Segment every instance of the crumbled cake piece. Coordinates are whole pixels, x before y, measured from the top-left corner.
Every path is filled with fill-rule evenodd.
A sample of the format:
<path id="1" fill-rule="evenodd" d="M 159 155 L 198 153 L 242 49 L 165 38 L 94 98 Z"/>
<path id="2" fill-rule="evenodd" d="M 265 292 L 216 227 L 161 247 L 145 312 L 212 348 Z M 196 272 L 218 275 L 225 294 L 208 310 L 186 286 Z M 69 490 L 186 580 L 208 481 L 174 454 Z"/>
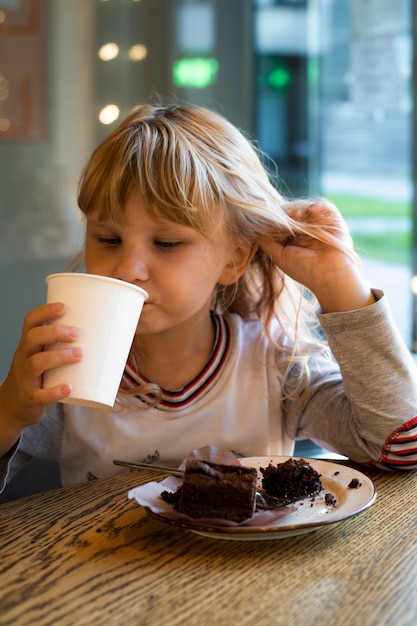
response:
<path id="1" fill-rule="evenodd" d="M 263 477 L 262 482 L 262 487 L 269 495 L 280 498 L 285 498 L 292 501 L 303 498 L 316 495 L 322 490 L 322 484 L 320 479 L 320 475 L 308 462 L 303 459 L 295 459 L 291 458 L 284 462 L 274 465 L 271 463 L 265 468 L 259 468 Z"/>
<path id="2" fill-rule="evenodd" d="M 325 495 L 325 501 L 326 505 L 332 506 L 336 506 L 337 505 L 337 501 L 335 497 L 332 493 L 328 492 Z"/>
<path id="3" fill-rule="evenodd" d="M 348 488 L 351 489 L 356 489 L 360 487 L 361 485 L 359 479 L 355 478 L 353 478 L 348 485 Z"/>

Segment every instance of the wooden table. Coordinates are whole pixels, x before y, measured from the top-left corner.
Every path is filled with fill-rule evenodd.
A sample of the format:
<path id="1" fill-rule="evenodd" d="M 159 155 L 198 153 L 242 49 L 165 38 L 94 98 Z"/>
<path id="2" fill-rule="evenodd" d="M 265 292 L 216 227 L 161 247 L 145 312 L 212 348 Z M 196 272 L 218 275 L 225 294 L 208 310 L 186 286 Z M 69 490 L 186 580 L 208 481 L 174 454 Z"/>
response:
<path id="1" fill-rule="evenodd" d="M 291 625 L 347 626 L 409 626 L 417 624 L 417 473 L 398 474 L 362 469 L 376 484 L 378 496 L 376 503 L 366 511 L 352 518 L 305 535 L 276 540 L 243 542 L 208 539 L 151 518 L 133 501 L 127 499 L 127 489 L 161 477 L 149 470 L 54 490 L 0 505 L 0 626 L 45 625 L 167 626 L 176 625 L 221 626 L 270 626 Z"/>

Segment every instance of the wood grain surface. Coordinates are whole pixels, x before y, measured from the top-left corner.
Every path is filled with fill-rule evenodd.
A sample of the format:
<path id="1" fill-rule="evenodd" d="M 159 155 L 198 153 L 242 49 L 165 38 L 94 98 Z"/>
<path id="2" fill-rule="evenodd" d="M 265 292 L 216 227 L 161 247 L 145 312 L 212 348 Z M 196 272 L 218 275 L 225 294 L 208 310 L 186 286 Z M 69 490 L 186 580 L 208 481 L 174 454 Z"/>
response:
<path id="1" fill-rule="evenodd" d="M 132 625 L 147 626 L 195 625 L 204 626 L 309 626 L 409 626 L 417 624 L 417 473 L 398 474 L 360 468 L 375 482 L 378 494 L 376 502 L 370 509 L 352 518 L 305 535 L 276 540 L 246 542 L 209 539 L 150 518 L 135 502 L 127 499 L 127 490 L 139 484 L 162 478 L 149 470 L 102 479 L 17 500 L 0 506 L 0 626 Z"/>

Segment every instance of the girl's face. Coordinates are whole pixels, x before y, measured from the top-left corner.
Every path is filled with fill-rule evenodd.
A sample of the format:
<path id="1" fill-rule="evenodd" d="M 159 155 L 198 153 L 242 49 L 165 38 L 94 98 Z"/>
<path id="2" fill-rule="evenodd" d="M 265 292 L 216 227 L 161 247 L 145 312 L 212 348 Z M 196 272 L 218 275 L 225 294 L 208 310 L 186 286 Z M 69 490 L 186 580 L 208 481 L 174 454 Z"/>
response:
<path id="1" fill-rule="evenodd" d="M 120 279 L 141 287 L 148 292 L 149 297 L 144 306 L 137 331 L 137 335 L 157 334 L 176 329 L 190 322 L 208 318 L 213 293 L 217 283 L 229 284 L 237 280 L 233 249 L 230 241 L 224 241 L 225 237 L 219 242 L 208 240 L 193 228 L 150 215 L 137 192 L 133 192 L 127 199 L 123 222 L 99 221 L 96 210 L 87 216 L 86 241 L 86 272 Z"/>

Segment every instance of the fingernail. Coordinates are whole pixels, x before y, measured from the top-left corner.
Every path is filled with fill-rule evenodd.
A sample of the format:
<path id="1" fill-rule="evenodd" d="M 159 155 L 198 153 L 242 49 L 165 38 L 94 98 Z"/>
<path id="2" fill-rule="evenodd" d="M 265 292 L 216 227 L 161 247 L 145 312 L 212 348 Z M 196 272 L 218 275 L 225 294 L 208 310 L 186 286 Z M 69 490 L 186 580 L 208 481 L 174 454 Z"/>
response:
<path id="1" fill-rule="evenodd" d="M 74 338 L 78 337 L 79 333 L 78 329 L 75 327 L 69 327 L 67 330 L 69 336 Z"/>
<path id="2" fill-rule="evenodd" d="M 76 358 L 80 358 L 83 356 L 84 352 L 82 348 L 76 347 L 71 349 L 72 356 Z"/>

